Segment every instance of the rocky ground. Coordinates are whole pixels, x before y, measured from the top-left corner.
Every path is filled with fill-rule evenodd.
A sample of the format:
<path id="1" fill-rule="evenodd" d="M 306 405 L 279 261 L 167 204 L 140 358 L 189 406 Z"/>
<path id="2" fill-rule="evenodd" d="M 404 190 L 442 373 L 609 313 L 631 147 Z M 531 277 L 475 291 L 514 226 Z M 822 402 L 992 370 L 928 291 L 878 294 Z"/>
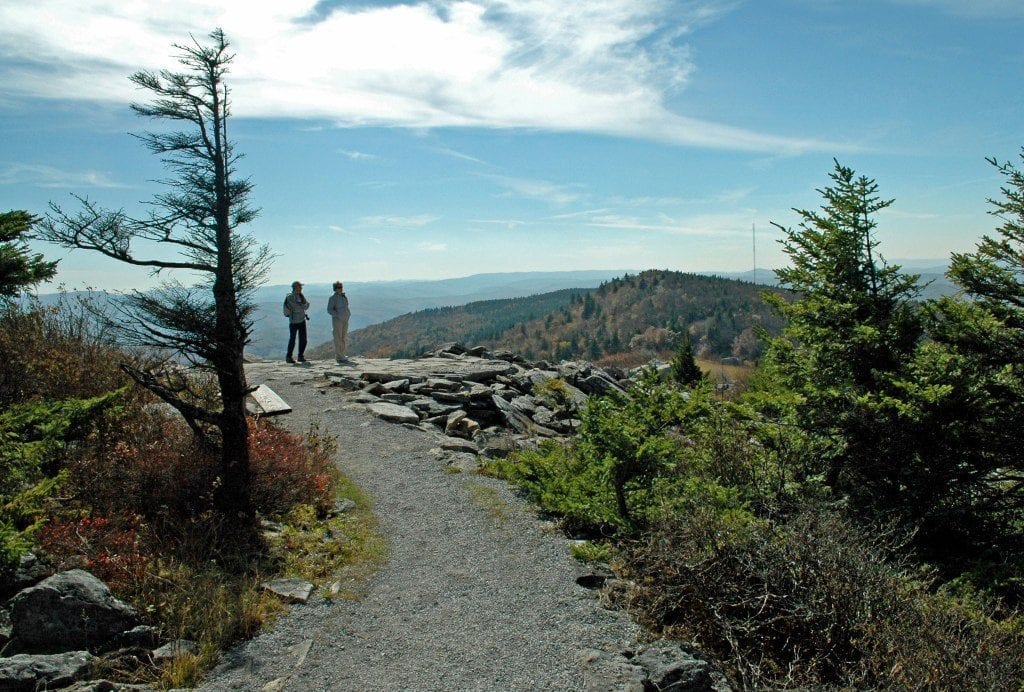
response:
<path id="1" fill-rule="evenodd" d="M 390 547 L 388 564 L 367 585 L 365 598 L 357 601 L 323 599 L 318 588 L 308 604 L 295 606 L 266 633 L 230 652 L 201 689 L 282 690 L 560 690 L 663 689 L 670 680 L 689 680 L 688 686 L 671 689 L 721 689 L 706 663 L 692 660 L 681 674 L 677 663 L 690 655 L 675 645 L 639 646 L 640 631 L 625 613 L 603 609 L 595 592 L 578 584 L 576 579 L 590 570 L 570 557 L 568 539 L 532 513 L 505 483 L 470 472 L 472 451 L 451 442 L 488 436 L 456 424 L 444 435 L 450 412 L 428 411 L 422 385 L 432 378 L 437 388 L 467 395 L 449 400 L 469 406 L 515 385 L 512 376 L 532 368 L 450 353 L 430 363 L 357 360 L 342 366 L 326 361 L 295 365 L 266 361 L 247 365 L 250 385 L 267 384 L 294 409 L 279 420 L 292 431 L 305 432 L 313 420 L 339 440 L 338 462 L 342 470 L 369 493 Z M 383 401 L 416 413 L 400 425 L 370 411 Z M 493 437 L 501 435 L 501 426 L 482 421 Z M 526 395 L 517 389 L 497 398 L 507 401 Z M 507 432 L 522 442 L 536 431 Z M 665 673 L 666 661 L 674 661 L 674 672 Z M 481 405 L 475 410 L 492 412 L 501 410 Z M 553 417 L 568 421 L 571 413 Z M 472 375 L 490 367 L 486 376 Z"/>

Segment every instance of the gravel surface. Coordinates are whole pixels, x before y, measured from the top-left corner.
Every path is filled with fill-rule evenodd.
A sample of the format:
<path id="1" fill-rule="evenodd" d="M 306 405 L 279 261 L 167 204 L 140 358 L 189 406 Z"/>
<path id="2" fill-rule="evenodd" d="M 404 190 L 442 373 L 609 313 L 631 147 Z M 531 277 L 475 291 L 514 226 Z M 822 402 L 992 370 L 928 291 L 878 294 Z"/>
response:
<path id="1" fill-rule="evenodd" d="M 267 383 L 295 409 L 279 420 L 295 432 L 307 431 L 311 416 L 339 440 L 339 467 L 369 494 L 390 547 L 389 561 L 371 582 L 362 601 L 323 600 L 321 584 L 309 604 L 295 606 L 267 632 L 228 653 L 201 690 L 577 690 L 615 687 L 594 678 L 585 662 L 599 652 L 617 653 L 635 643 L 640 631 L 625 614 L 602 609 L 595 594 L 574 582 L 587 569 L 569 555 L 568 541 L 536 517 L 503 482 L 473 474 L 444 472 L 445 462 L 437 453 L 438 437 L 375 418 L 338 389 L 313 388 L 312 376 L 326 367 L 318 363 L 306 367 L 264 363 L 249 367 L 251 384 Z"/>

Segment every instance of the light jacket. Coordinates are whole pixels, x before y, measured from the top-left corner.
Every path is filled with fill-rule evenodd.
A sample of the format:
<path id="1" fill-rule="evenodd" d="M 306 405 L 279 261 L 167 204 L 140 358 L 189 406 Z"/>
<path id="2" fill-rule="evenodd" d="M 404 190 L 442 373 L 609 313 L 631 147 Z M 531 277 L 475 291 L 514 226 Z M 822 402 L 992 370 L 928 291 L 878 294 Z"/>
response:
<path id="1" fill-rule="evenodd" d="M 329 299 L 327 305 L 327 312 L 335 319 L 349 319 L 351 315 L 347 294 L 343 293 L 339 294 L 335 293 Z"/>
<path id="2" fill-rule="evenodd" d="M 287 295 L 284 301 L 283 312 L 284 316 L 289 317 L 290 324 L 300 323 L 306 321 L 306 313 L 310 306 L 309 302 L 304 295 L 292 292 Z"/>

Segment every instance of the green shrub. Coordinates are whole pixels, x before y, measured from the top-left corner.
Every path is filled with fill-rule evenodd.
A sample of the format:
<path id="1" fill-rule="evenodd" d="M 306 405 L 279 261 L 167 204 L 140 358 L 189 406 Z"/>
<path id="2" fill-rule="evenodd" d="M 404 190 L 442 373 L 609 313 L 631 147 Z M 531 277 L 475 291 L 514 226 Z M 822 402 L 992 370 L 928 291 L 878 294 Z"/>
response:
<path id="1" fill-rule="evenodd" d="M 614 494 L 608 482 L 605 469 L 578 456 L 569 448 L 551 440 L 544 440 L 537 450 L 527 450 L 513 454 L 507 459 L 493 460 L 485 469 L 519 486 L 540 509 L 564 518 L 568 531 L 600 534 L 614 532 L 622 523 L 616 511 Z"/>
<path id="2" fill-rule="evenodd" d="M 13 565 L 24 552 L 30 548 L 33 534 L 39 529 L 49 510 L 47 500 L 64 482 L 66 475 L 63 470 L 68 446 L 85 438 L 96 428 L 104 414 L 123 397 L 124 391 L 116 392 L 86 400 L 70 399 L 51 404 L 37 402 L 13 406 L 0 413 L 0 568 Z"/>
<path id="3" fill-rule="evenodd" d="M 581 541 L 570 546 L 570 554 L 576 559 L 585 563 L 606 563 L 610 561 L 613 554 L 613 548 L 606 542 Z"/>

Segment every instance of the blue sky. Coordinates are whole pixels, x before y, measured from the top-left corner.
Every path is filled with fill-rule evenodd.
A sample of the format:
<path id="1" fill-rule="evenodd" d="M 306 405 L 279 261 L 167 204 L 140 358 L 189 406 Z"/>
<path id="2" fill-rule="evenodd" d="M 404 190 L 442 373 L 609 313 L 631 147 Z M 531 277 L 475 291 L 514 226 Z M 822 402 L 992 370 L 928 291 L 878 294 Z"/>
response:
<path id="1" fill-rule="evenodd" d="M 986 200 L 999 195 L 1001 179 L 984 158 L 1016 159 L 1024 142 L 1024 4 L 1018 0 L 552 0 L 306 1 L 254 3 L 240 0 L 117 3 L 106 0 L 5 0 L 0 12 L 0 210 L 25 208 L 42 215 L 51 200 L 70 208 L 77 193 L 109 207 L 135 211 L 159 189 L 160 163 L 130 135 L 154 126 L 130 113 L 128 103 L 146 99 L 126 78 L 137 69 L 177 69 L 173 45 L 223 27 L 237 56 L 228 78 L 233 100 L 233 135 L 262 214 L 248 229 L 277 253 L 270 283 L 446 278 L 484 272 L 602 269 L 749 270 L 755 260 L 761 269 L 784 263 L 771 222 L 796 224 L 793 208 L 816 208 L 834 158 L 877 180 L 883 196 L 897 201 L 878 218 L 882 253 L 889 258 L 941 259 L 970 248 L 996 225 Z M 150 276 L 95 256 L 39 244 L 38 249 L 61 260 L 59 280 L 72 287 L 133 288 L 150 284 Z"/>

